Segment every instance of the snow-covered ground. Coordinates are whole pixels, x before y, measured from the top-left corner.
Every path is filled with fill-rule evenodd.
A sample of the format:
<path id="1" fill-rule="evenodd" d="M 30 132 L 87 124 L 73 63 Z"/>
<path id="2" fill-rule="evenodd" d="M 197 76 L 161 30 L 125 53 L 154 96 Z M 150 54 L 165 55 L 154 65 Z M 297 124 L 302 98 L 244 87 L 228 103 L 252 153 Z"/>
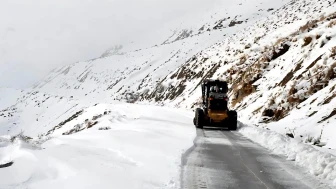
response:
<path id="1" fill-rule="evenodd" d="M 267 148 L 273 153 L 279 155 L 286 156 L 288 161 L 295 161 L 297 165 L 303 167 L 311 174 L 321 179 L 332 182 L 335 187 L 336 185 L 336 154 L 330 154 L 333 152 L 322 151 L 313 147 L 313 146 L 306 144 L 291 138 L 272 131 L 252 126 L 245 125 L 240 122 L 239 131 L 240 133 L 254 141 Z"/>
<path id="2" fill-rule="evenodd" d="M 180 188 L 179 178 L 180 176 L 181 154 L 192 145 L 196 134 L 194 128 L 190 126 L 190 121 L 193 115 L 188 111 L 160 107 L 124 104 L 115 104 L 109 105 L 101 104 L 87 109 L 75 119 L 69 122 L 49 135 L 32 139 L 27 143 L 16 138 L 11 142 L 9 136 L 0 137 L 0 164 L 14 161 L 13 165 L 4 169 L 0 169 L 0 188 L 47 188 L 95 188 Z M 61 134 L 82 126 L 86 129 L 67 135 Z M 92 120 L 94 116 L 99 116 L 94 121 L 99 122 L 88 129 L 87 127 Z"/>

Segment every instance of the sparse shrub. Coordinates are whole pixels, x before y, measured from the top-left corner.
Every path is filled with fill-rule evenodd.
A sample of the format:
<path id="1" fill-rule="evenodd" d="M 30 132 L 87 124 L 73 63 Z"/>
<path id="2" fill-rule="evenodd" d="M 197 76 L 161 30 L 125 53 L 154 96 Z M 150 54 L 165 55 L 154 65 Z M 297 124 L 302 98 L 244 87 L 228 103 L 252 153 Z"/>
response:
<path id="1" fill-rule="evenodd" d="M 163 83 L 159 83 L 156 88 L 156 92 L 159 93 L 163 93 L 165 89 L 165 87 L 161 84 Z"/>
<path id="2" fill-rule="evenodd" d="M 288 40 L 287 38 L 281 38 L 277 40 L 273 46 L 276 46 Z"/>
<path id="3" fill-rule="evenodd" d="M 297 92 L 296 86 L 296 82 L 295 82 L 290 89 L 288 93 L 289 96 L 292 95 L 296 94 Z"/>
<path id="4" fill-rule="evenodd" d="M 320 48 L 324 47 L 326 43 L 325 42 L 323 39 L 320 45 Z"/>
<path id="5" fill-rule="evenodd" d="M 312 37 L 308 36 L 309 37 L 305 37 L 304 40 L 304 44 L 301 46 L 304 47 L 308 45 L 312 42 Z"/>
<path id="6" fill-rule="evenodd" d="M 273 117 L 274 115 L 274 111 L 271 109 L 265 109 L 262 114 L 262 116 L 269 117 Z"/>
<path id="7" fill-rule="evenodd" d="M 336 25 L 336 20 L 332 20 L 334 21 L 331 21 L 328 25 L 329 28 L 331 28 Z"/>
<path id="8" fill-rule="evenodd" d="M 319 20 L 313 20 L 309 21 L 304 25 L 299 28 L 299 31 L 302 33 L 308 30 L 308 31 L 312 29 L 313 28 L 317 27 L 317 22 L 318 24 Z"/>
<path id="9" fill-rule="evenodd" d="M 76 133 L 80 131 L 84 130 L 83 124 L 76 124 L 72 129 L 67 132 L 66 132 L 61 135 L 68 135 Z M 91 121 L 86 122 L 88 123 Z"/>
<path id="10" fill-rule="evenodd" d="M 307 116 L 310 117 L 311 117 L 317 113 L 319 111 L 316 111 L 312 112 L 312 113 Z"/>
<path id="11" fill-rule="evenodd" d="M 324 105 L 329 103 L 336 97 L 336 93 L 333 94 L 325 99 L 324 98 L 323 102 L 321 102 L 317 105 Z"/>
<path id="12" fill-rule="evenodd" d="M 323 119 L 317 122 L 320 123 L 321 123 L 327 120 L 336 115 L 336 108 L 327 116 L 323 117 Z"/>
<path id="13" fill-rule="evenodd" d="M 291 96 L 289 96 L 287 100 L 290 104 L 293 104 L 302 102 L 299 98 Z"/>
<path id="14" fill-rule="evenodd" d="M 331 80 L 336 78 L 336 62 L 332 64 L 329 68 L 327 72 L 326 77 L 327 80 Z"/>
<path id="15" fill-rule="evenodd" d="M 328 85 L 328 81 L 321 81 L 321 82 L 313 84 L 314 85 L 311 85 L 308 91 L 309 96 L 310 95 L 314 94 L 319 91 L 326 87 Z"/>
<path id="16" fill-rule="evenodd" d="M 229 22 L 229 27 L 232 27 L 236 25 L 236 24 L 240 24 L 244 22 L 242 21 L 231 20 L 230 24 Z"/>
<path id="17" fill-rule="evenodd" d="M 100 115 L 93 116 L 92 120 L 94 121 L 102 117 L 102 114 L 98 114 Z"/>
<path id="18" fill-rule="evenodd" d="M 98 130 L 110 130 L 112 128 L 108 127 L 99 127 Z"/>
<path id="19" fill-rule="evenodd" d="M 254 38 L 254 43 L 260 42 L 258 41 L 264 36 L 259 36 Z"/>
<path id="20" fill-rule="evenodd" d="M 139 99 L 139 95 L 136 93 L 127 93 L 125 94 L 126 102 L 129 103 L 134 103 Z"/>
<path id="21" fill-rule="evenodd" d="M 15 135 L 10 138 L 10 141 L 13 142 L 17 139 L 21 140 L 28 143 L 31 139 L 34 139 L 28 136 L 24 135 L 24 132 L 21 130 L 19 134 Z"/>
<path id="22" fill-rule="evenodd" d="M 326 16 L 324 15 L 322 15 L 319 20 L 320 22 L 325 20 L 326 18 Z"/>
<path id="23" fill-rule="evenodd" d="M 294 129 L 290 129 L 286 127 L 287 133 L 286 131 L 286 135 L 292 138 L 296 137 L 295 136 L 295 127 Z"/>
<path id="24" fill-rule="evenodd" d="M 281 44 L 279 48 L 278 46 L 278 50 L 276 50 L 274 49 L 272 53 L 272 57 L 271 60 L 274 60 L 280 57 L 286 53 L 290 49 L 290 45 L 289 45 L 285 43 L 283 44 Z"/>
<path id="25" fill-rule="evenodd" d="M 264 106 L 262 106 L 258 108 L 251 113 L 255 114 L 258 113 L 263 107 Z"/>
<path id="26" fill-rule="evenodd" d="M 281 109 L 276 109 L 274 112 L 274 119 L 277 121 L 285 117 L 285 114 L 283 110 Z"/>
<path id="27" fill-rule="evenodd" d="M 247 57 L 244 53 L 244 55 L 240 57 L 240 62 L 238 63 L 243 64 L 247 61 Z"/>
<path id="28" fill-rule="evenodd" d="M 291 138 L 295 138 L 294 137 L 293 133 L 286 133 L 286 137 L 287 136 Z"/>
<path id="29" fill-rule="evenodd" d="M 280 86 L 284 86 L 294 77 L 294 73 L 291 71 L 290 71 L 279 84 Z"/>
<path id="30" fill-rule="evenodd" d="M 329 21 L 335 19 L 336 19 L 336 12 L 333 13 L 329 15 L 328 14 L 327 20 Z"/>
<path id="31" fill-rule="evenodd" d="M 246 46 L 245 44 L 245 49 L 250 49 L 251 48 L 251 44 L 247 44 Z"/>
<path id="32" fill-rule="evenodd" d="M 245 97 L 253 93 L 253 86 L 251 84 L 243 82 L 244 83 L 239 86 L 241 86 L 240 88 L 238 87 L 239 85 L 233 89 L 234 99 L 232 101 L 232 105 L 234 106 L 238 103 L 242 101 Z"/>
<path id="33" fill-rule="evenodd" d="M 320 47 L 321 48 L 325 46 L 328 42 L 329 41 L 330 41 L 332 37 L 330 36 L 326 36 L 325 39 L 327 40 L 322 40 Z"/>
<path id="34" fill-rule="evenodd" d="M 274 95 L 269 101 L 269 106 L 271 106 L 275 104 L 275 100 L 276 98 Z"/>
<path id="35" fill-rule="evenodd" d="M 314 138 L 312 136 L 308 135 L 305 140 L 305 143 L 313 143 Z"/>
<path id="36" fill-rule="evenodd" d="M 331 58 L 336 56 L 336 46 L 334 47 L 332 47 L 331 51 L 330 49 L 331 53 L 330 56 Z"/>
<path id="37" fill-rule="evenodd" d="M 192 104 L 191 108 L 192 107 L 193 110 L 195 107 L 200 107 L 202 104 L 202 97 L 200 97 Z"/>
<path id="38" fill-rule="evenodd" d="M 83 110 L 81 110 L 77 112 L 67 119 L 63 121 L 56 126 L 52 129 L 48 131 L 46 135 L 50 135 L 51 134 L 57 129 L 59 129 L 67 123 L 73 120 L 79 116 L 83 113 Z"/>
<path id="39" fill-rule="evenodd" d="M 39 139 L 39 140 L 35 142 L 36 145 L 40 145 L 53 138 L 50 136 L 44 136 L 40 138 Z"/>
<path id="40" fill-rule="evenodd" d="M 91 128 L 99 122 L 97 121 L 93 121 L 95 122 L 90 121 L 87 123 L 87 127 L 88 129 Z"/>

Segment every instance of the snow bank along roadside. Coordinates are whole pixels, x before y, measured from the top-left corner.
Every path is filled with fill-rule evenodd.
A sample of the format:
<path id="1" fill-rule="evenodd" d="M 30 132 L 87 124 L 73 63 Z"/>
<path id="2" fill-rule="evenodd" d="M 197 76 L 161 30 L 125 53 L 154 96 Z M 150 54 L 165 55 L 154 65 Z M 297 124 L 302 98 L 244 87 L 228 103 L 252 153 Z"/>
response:
<path id="1" fill-rule="evenodd" d="M 14 165 L 0 170 L 0 188 L 45 188 L 46 184 L 50 188 L 126 188 L 130 189 L 137 188 L 180 188 L 179 178 L 180 174 L 181 156 L 193 143 L 195 136 L 195 130 L 190 124 L 192 113 L 186 111 L 160 107 L 125 104 L 115 105 L 98 105 L 84 110 L 75 118 L 56 129 L 48 135 L 49 139 L 38 148 L 22 141 L 16 140 L 11 144 L 9 136 L 1 137 L 0 150 L 0 162 L 13 161 Z M 34 144 L 38 139 L 36 138 L 29 140 Z"/>
<path id="2" fill-rule="evenodd" d="M 312 174 L 316 176 L 321 179 L 333 182 L 333 185 L 336 186 L 336 156 L 328 153 L 322 152 L 307 144 L 304 144 L 296 140 L 291 138 L 272 131 L 252 126 L 245 125 L 240 122 L 240 128 L 238 131 L 245 136 L 265 147 L 272 151 L 274 154 L 286 156 L 288 160 L 297 162 L 296 163 L 300 166 L 304 167 Z"/>

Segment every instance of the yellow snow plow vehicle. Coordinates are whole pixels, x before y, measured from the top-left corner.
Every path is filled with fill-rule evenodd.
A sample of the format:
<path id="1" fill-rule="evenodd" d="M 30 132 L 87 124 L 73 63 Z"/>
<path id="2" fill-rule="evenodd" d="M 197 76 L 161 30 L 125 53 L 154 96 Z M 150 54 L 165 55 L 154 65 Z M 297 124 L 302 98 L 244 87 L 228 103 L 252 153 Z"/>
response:
<path id="1" fill-rule="evenodd" d="M 204 126 L 219 127 L 226 127 L 230 130 L 237 130 L 237 112 L 233 110 L 228 110 L 228 96 L 227 98 L 228 87 L 227 82 L 218 80 L 204 80 L 201 85 L 202 89 L 202 108 L 197 108 L 195 112 L 195 116 L 193 121 L 195 126 L 202 129 Z"/>

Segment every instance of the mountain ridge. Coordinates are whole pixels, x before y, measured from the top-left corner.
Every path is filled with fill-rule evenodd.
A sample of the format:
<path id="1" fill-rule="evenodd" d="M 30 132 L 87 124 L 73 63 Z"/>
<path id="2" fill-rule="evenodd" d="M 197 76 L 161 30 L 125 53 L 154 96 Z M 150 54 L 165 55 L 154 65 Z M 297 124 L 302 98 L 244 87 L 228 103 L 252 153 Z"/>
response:
<path id="1" fill-rule="evenodd" d="M 243 6 L 240 11 L 250 8 L 245 15 L 237 12 L 221 19 L 209 19 L 208 24 L 201 22 L 190 29 L 185 29 L 175 32 L 164 42 L 159 42 L 154 46 L 142 49 L 127 51 L 117 45 L 110 51 L 106 52 L 99 58 L 62 67 L 56 69 L 44 80 L 33 86 L 31 90 L 51 95 L 56 103 L 62 97 L 71 101 L 69 108 L 77 104 L 76 108 L 68 112 L 68 116 L 86 107 L 97 103 L 123 101 L 134 103 L 147 103 L 184 108 L 193 108 L 199 104 L 200 93 L 197 88 L 203 78 L 218 78 L 227 80 L 230 84 L 230 90 L 231 107 L 239 111 L 239 120 L 276 131 L 283 134 L 291 134 L 299 140 L 310 142 L 330 148 L 335 148 L 332 135 L 333 113 L 332 107 L 335 103 L 333 97 L 335 80 L 333 76 L 333 47 L 335 43 L 334 23 L 335 1 L 303 0 L 282 1 L 272 6 L 266 3 L 263 8 L 257 7 L 251 8 L 250 4 L 245 5 L 243 1 L 239 2 L 235 7 Z M 309 76 L 303 75 L 312 71 L 320 77 L 310 80 Z M 306 118 L 312 120 L 311 124 L 303 124 Z M 329 81 L 325 84 L 321 87 L 320 81 Z M 256 4 L 265 2 L 260 0 L 252 2 Z M 323 111 L 316 110 L 323 107 Z M 298 115 L 299 119 L 292 119 Z M 249 16 L 256 15 L 255 19 Z"/>

